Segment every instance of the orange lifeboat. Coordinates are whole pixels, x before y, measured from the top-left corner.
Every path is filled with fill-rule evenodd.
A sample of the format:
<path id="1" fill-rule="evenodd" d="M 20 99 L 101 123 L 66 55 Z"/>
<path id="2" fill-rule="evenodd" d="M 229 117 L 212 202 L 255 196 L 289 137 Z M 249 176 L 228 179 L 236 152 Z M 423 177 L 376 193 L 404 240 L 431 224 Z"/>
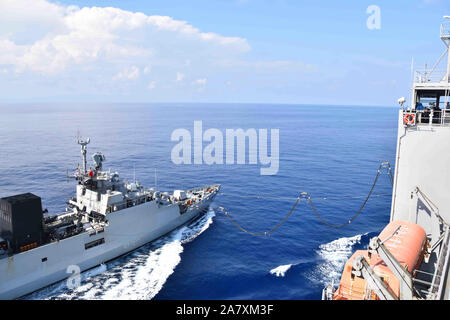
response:
<path id="1" fill-rule="evenodd" d="M 419 267 L 422 261 L 427 242 L 426 234 L 423 228 L 416 224 L 404 221 L 391 221 L 379 235 L 380 241 L 388 240 L 384 242 L 385 246 L 401 265 L 410 273 Z M 340 284 L 333 297 L 334 300 L 364 300 L 379 299 L 368 286 L 365 279 L 358 277 L 352 277 L 352 265 L 355 258 L 362 255 L 367 261 L 377 275 L 387 283 L 394 294 L 399 298 L 400 292 L 400 282 L 389 268 L 377 254 L 371 254 L 369 259 L 369 254 L 368 250 L 357 250 L 346 263 L 341 278 Z M 389 238 L 396 231 L 395 235 Z"/>

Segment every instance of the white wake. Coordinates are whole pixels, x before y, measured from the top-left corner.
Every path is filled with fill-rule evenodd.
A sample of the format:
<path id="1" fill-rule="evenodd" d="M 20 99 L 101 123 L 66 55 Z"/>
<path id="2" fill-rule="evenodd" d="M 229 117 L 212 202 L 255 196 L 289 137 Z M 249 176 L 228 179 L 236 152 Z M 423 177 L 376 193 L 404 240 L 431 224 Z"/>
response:
<path id="1" fill-rule="evenodd" d="M 270 270 L 270 273 L 275 275 L 277 277 L 284 277 L 286 272 L 291 268 L 292 264 L 287 264 L 289 265 L 281 265 L 274 269 Z"/>
<path id="2" fill-rule="evenodd" d="M 123 300 L 134 299 L 152 299 L 162 288 L 164 284 L 180 262 L 184 244 L 193 240 L 207 229 L 211 224 L 215 215 L 214 210 L 210 209 L 205 215 L 187 225 L 177 229 L 160 239 L 135 251 L 124 257 L 82 273 L 81 286 L 69 290 L 65 280 L 25 297 L 27 299 L 119 299 Z"/>
<path id="3" fill-rule="evenodd" d="M 323 260 L 315 269 L 309 277 L 311 280 L 325 284 L 329 284 L 333 279 L 337 283 L 340 279 L 341 273 L 346 262 L 353 252 L 354 250 L 354 246 L 361 243 L 361 238 L 367 234 L 340 238 L 329 243 L 320 245 L 318 250 L 316 252 Z"/>

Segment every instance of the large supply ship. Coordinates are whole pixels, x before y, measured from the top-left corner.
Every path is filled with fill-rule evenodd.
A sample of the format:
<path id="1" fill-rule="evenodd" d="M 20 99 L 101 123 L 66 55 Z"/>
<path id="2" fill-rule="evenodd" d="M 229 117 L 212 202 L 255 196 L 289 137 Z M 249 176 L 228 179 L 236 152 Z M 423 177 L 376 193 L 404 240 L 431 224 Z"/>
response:
<path id="1" fill-rule="evenodd" d="M 103 171 L 104 154 L 98 153 L 93 154 L 93 167 L 88 169 L 86 158 L 88 140 L 79 140 L 83 162 L 70 177 L 77 182 L 76 195 L 67 202 L 66 212 L 55 215 L 44 215 L 40 198 L 34 194 L 28 193 L 0 199 L 0 299 L 12 299 L 17 298 L 69 277 L 77 270 L 81 272 L 89 269 L 120 256 L 160 237 L 207 212 L 210 205 L 219 191 L 221 185 L 215 185 L 187 190 L 176 190 L 172 193 L 159 191 L 154 188 L 146 189 L 137 181 L 127 182 L 122 180 L 117 172 Z"/>
<path id="2" fill-rule="evenodd" d="M 331 284 L 323 290 L 323 299 L 344 300 L 410 300 L 414 299 L 429 300 L 450 300 L 450 283 L 449 270 L 450 252 L 449 248 L 450 236 L 450 102 L 450 22 L 444 22 L 441 26 L 440 36 L 447 49 L 431 69 L 415 72 L 410 106 L 404 106 L 406 99 L 400 97 L 399 102 L 402 107 L 399 113 L 395 174 L 394 175 L 390 222 L 377 237 L 371 239 L 367 250 L 357 250 L 345 264 L 338 288 Z M 446 69 L 439 71 L 439 64 L 446 64 Z M 443 59 L 447 54 L 447 62 Z"/>

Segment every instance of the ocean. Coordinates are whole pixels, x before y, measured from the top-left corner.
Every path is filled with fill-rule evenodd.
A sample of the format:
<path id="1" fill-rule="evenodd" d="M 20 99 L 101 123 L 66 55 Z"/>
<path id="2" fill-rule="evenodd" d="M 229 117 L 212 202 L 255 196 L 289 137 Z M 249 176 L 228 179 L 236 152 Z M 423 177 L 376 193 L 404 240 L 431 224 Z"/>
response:
<path id="1" fill-rule="evenodd" d="M 30 294 L 23 299 L 320 299 L 323 286 L 333 280 L 338 281 L 345 262 L 354 250 L 366 247 L 370 238 L 378 234 L 389 219 L 392 186 L 387 175 L 383 174 L 362 213 L 354 222 L 342 228 L 331 228 L 320 221 L 308 205 L 303 200 L 283 225 L 269 236 L 255 237 L 238 230 L 218 207 L 223 207 L 239 224 L 254 232 L 268 231 L 286 216 L 300 192 L 308 192 L 321 216 L 331 223 L 340 224 L 349 220 L 360 207 L 371 186 L 381 162 L 388 161 L 394 166 L 397 128 L 397 108 L 389 107 L 250 104 L 56 104 L 0 105 L 0 197 L 27 192 L 39 195 L 50 214 L 65 211 L 65 202 L 74 194 L 75 184 L 66 178 L 66 171 L 72 172 L 81 161 L 79 147 L 76 143 L 77 134 L 92 138 L 88 148 L 88 157 L 98 150 L 107 156 L 103 167 L 119 172 L 123 178 L 132 180 L 134 176 L 146 187 L 154 187 L 156 168 L 158 190 L 169 191 L 219 183 L 223 188 L 206 215 L 127 255 L 83 273 L 81 287 L 68 289 L 64 281 Z M 196 120 L 201 120 L 204 129 L 215 128 L 223 132 L 227 129 L 279 129 L 279 172 L 275 175 L 260 175 L 260 166 L 253 164 L 209 165 L 205 164 L 177 165 L 171 161 L 172 148 L 177 144 L 170 139 L 173 131 L 182 127 L 192 132 Z"/>

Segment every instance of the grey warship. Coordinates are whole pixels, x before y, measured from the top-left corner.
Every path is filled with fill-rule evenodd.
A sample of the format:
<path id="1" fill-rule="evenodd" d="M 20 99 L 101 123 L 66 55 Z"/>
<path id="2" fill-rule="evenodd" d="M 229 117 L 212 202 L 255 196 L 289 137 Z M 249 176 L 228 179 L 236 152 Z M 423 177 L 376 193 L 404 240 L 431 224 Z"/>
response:
<path id="1" fill-rule="evenodd" d="M 54 215 L 44 215 L 40 198 L 32 193 L 21 194 L 0 199 L 0 299 L 11 299 L 18 298 L 71 276 L 74 266 L 82 272 L 118 257 L 160 237 L 207 212 L 220 189 L 220 184 L 186 190 L 175 190 L 171 193 L 158 191 L 154 188 L 145 189 L 138 181 L 128 182 L 122 180 L 117 172 L 103 170 L 104 154 L 97 152 L 92 155 L 93 167 L 87 168 L 87 146 L 91 140 L 77 139 L 81 149 L 82 163 L 70 177 L 76 181 L 76 194 L 67 203 L 66 212 Z"/>

